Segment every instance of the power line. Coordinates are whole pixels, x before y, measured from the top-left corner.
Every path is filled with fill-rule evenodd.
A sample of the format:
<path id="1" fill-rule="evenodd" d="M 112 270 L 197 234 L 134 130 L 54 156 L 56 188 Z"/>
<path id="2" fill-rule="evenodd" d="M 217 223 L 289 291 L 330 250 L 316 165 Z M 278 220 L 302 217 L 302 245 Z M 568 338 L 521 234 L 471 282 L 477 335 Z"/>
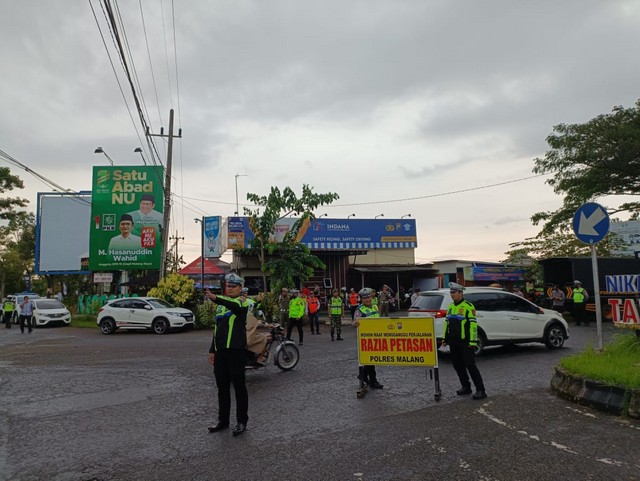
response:
<path id="1" fill-rule="evenodd" d="M 162 125 L 161 111 L 160 108 L 159 103 L 157 86 L 151 57 L 145 21 L 142 4 L 142 0 L 139 0 L 139 4 L 142 23 L 146 46 L 148 57 L 152 81 L 154 88 L 156 102 L 157 106 L 160 125 Z"/>
<path id="2" fill-rule="evenodd" d="M 441 197 L 456 194 L 485 189 L 523 181 L 547 175 L 550 174 L 539 174 L 523 178 L 502 182 L 453 191 L 448 192 L 415 197 L 378 201 L 373 201 L 356 203 L 342 204 L 332 204 L 325 207 L 341 207 L 367 205 L 381 204 L 401 202 L 426 199 L 429 198 Z"/>

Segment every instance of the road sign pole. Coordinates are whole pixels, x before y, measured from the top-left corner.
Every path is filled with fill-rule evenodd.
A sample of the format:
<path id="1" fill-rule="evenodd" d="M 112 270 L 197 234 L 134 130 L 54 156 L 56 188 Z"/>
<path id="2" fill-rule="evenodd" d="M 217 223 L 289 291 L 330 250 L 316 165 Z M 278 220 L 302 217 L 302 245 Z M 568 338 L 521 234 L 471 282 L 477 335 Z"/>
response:
<path id="1" fill-rule="evenodd" d="M 591 248 L 592 266 L 595 302 L 596 316 L 597 338 L 597 350 L 601 352 L 603 349 L 602 318 L 601 302 L 600 295 L 598 268 L 596 252 L 596 246 L 592 244 Z"/>

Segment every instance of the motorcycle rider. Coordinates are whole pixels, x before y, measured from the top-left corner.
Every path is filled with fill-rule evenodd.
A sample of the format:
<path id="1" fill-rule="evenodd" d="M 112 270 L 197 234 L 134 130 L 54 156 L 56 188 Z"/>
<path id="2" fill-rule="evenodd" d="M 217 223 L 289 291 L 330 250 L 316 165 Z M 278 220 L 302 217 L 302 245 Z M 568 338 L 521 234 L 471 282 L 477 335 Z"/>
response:
<path id="1" fill-rule="evenodd" d="M 236 398 L 236 417 L 237 423 L 232 433 L 234 437 L 241 434 L 246 430 L 248 419 L 248 394 L 245 382 L 245 366 L 247 342 L 246 333 L 246 326 L 248 307 L 240 298 L 241 290 L 245 280 L 236 274 L 232 273 L 226 276 L 226 296 L 213 294 L 208 288 L 205 292 L 206 297 L 218 304 L 217 308 L 212 341 L 209 351 L 209 363 L 214 369 L 214 373 L 218 390 L 218 421 L 216 425 L 208 428 L 209 432 L 218 432 L 229 428 L 230 408 L 231 401 L 230 394 L 230 385 L 233 384 Z"/>

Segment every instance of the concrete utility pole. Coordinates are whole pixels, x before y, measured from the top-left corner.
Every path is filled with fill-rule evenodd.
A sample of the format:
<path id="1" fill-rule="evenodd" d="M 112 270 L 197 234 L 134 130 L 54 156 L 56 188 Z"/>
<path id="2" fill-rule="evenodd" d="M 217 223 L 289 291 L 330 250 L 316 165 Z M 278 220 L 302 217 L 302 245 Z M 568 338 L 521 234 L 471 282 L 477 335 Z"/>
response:
<path id="1" fill-rule="evenodd" d="M 173 135 L 174 110 L 170 108 L 169 127 L 169 131 L 168 135 L 163 135 L 163 128 L 161 128 L 160 134 L 150 134 L 147 129 L 147 135 L 151 136 L 164 137 L 168 137 L 166 176 L 165 174 L 164 198 L 163 227 L 161 235 L 162 249 L 159 279 L 161 279 L 166 275 L 166 271 L 169 231 L 170 214 L 171 204 L 171 182 L 172 160 L 173 139 L 182 137 L 182 131 L 178 128 L 178 135 Z"/>
<path id="2" fill-rule="evenodd" d="M 179 269 L 179 264 L 178 259 L 179 261 L 178 254 L 179 256 L 178 248 L 178 244 L 179 240 L 183 240 L 186 238 L 182 237 L 178 237 L 178 231 L 176 231 L 176 235 L 169 238 L 169 240 L 175 240 L 174 244 L 173 245 L 170 249 L 174 249 L 174 258 L 176 269 L 176 273 Z"/>

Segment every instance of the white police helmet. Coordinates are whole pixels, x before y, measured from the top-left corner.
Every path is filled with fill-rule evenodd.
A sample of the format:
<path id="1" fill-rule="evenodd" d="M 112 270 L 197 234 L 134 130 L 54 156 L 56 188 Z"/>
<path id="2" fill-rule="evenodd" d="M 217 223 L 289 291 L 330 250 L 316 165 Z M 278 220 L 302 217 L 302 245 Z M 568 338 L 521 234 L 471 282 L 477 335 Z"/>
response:
<path id="1" fill-rule="evenodd" d="M 374 291 L 370 288 L 366 287 L 362 289 L 358 293 L 361 298 L 367 298 L 372 296 Z"/>
<path id="2" fill-rule="evenodd" d="M 450 290 L 455 291 L 463 292 L 465 289 L 465 287 L 459 284 L 454 282 L 450 282 L 449 285 Z"/>
<path id="3" fill-rule="evenodd" d="M 238 275 L 234 273 L 230 273 L 225 276 L 226 283 L 229 284 L 241 285 L 244 286 L 244 279 Z"/>

